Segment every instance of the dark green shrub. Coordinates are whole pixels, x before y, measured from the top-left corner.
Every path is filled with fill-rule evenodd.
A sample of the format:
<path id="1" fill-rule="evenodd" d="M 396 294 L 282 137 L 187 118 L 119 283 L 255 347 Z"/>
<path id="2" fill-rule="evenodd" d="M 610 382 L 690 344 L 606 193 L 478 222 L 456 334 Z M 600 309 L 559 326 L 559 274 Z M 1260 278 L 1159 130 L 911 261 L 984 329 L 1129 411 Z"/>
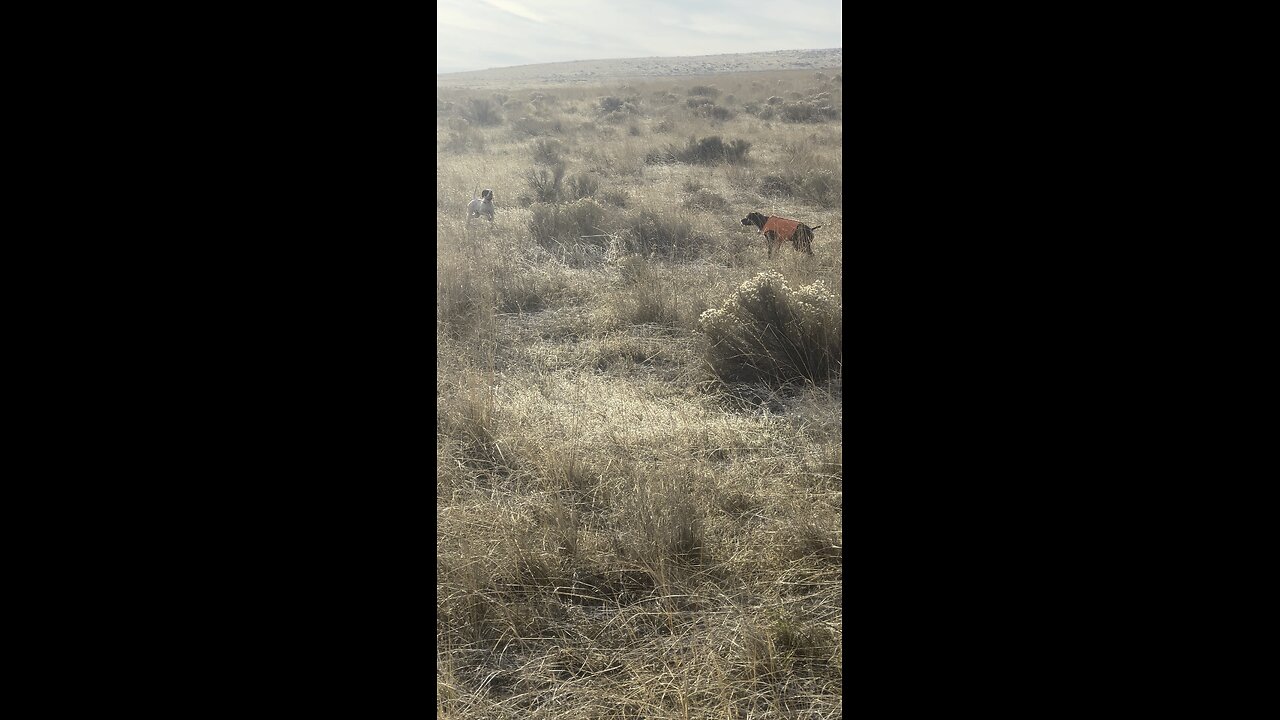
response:
<path id="1" fill-rule="evenodd" d="M 712 86 L 697 85 L 689 89 L 688 94 L 694 96 L 702 96 L 714 98 L 720 94 L 720 90 Z"/>

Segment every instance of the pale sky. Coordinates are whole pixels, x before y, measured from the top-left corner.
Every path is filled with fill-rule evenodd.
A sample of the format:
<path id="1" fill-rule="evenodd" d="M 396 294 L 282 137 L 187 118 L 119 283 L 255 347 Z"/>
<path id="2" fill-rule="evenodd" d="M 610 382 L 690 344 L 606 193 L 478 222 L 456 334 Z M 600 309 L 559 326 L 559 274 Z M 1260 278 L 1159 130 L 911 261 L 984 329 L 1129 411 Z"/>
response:
<path id="1" fill-rule="evenodd" d="M 550 0 L 437 0 L 437 74 L 532 64 L 602 59 L 690 56 L 842 47 L 842 0 Z"/>

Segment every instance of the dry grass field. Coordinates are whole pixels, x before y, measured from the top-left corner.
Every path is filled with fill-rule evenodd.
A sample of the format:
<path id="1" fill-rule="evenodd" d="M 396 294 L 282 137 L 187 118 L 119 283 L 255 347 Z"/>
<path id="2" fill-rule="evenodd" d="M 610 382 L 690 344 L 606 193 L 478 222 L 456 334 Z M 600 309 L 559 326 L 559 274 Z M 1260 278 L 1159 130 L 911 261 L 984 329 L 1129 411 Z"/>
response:
<path id="1" fill-rule="evenodd" d="M 839 68 L 732 73 L 565 86 L 437 87 L 437 717 L 577 720 L 591 718 L 838 718 L 842 716 L 842 77 Z M 811 257 L 786 246 L 770 260 L 758 230 L 739 222 L 752 210 L 818 224 Z M 496 220 L 466 218 L 466 205 L 478 187 L 495 190 Z"/>

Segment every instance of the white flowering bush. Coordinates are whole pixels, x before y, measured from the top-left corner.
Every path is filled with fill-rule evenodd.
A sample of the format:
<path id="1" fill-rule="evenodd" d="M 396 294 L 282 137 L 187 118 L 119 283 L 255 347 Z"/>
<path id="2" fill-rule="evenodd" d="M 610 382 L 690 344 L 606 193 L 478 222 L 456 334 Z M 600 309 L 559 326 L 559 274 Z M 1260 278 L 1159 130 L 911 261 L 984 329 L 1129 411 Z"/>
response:
<path id="1" fill-rule="evenodd" d="M 700 325 L 711 341 L 709 360 L 724 380 L 750 382 L 821 382 L 839 374 L 842 365 L 841 300 L 823 281 L 793 289 L 777 271 L 768 270 L 745 282 L 718 307 L 706 310 L 700 317 Z"/>

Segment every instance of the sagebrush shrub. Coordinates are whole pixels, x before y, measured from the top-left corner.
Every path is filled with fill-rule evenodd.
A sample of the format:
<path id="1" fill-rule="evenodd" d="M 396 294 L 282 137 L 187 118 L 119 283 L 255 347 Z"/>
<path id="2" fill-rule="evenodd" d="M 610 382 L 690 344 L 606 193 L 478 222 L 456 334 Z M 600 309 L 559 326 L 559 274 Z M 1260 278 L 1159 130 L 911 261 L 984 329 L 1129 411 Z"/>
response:
<path id="1" fill-rule="evenodd" d="M 565 146 L 560 141 L 552 138 L 540 138 L 534 142 L 532 146 L 533 160 L 535 164 L 552 166 L 564 163 Z"/>
<path id="2" fill-rule="evenodd" d="M 629 232 L 624 235 L 623 251 L 637 253 L 647 257 L 652 254 L 675 260 L 692 260 L 704 257 L 714 251 L 716 244 L 714 239 L 700 232 L 690 217 L 683 213 L 667 210 L 659 211 L 649 208 L 642 208 L 630 217 L 627 224 Z"/>
<path id="3" fill-rule="evenodd" d="M 821 205 L 841 205 L 842 179 L 838 173 L 827 169 L 796 169 L 785 170 L 778 174 L 763 175 L 760 179 L 757 187 L 761 193 L 770 196 L 784 196 L 803 199 Z"/>
<path id="4" fill-rule="evenodd" d="M 718 135 L 699 139 L 690 137 L 684 148 L 670 145 L 663 149 L 652 151 L 646 154 L 645 163 L 650 164 L 661 164 L 673 162 L 682 162 L 692 164 L 716 164 L 720 163 L 739 164 L 747 162 L 747 155 L 751 147 L 751 143 L 740 139 L 736 139 L 726 144 Z"/>
<path id="5" fill-rule="evenodd" d="M 564 134 L 564 125 L 559 119 L 555 120 L 524 116 L 512 122 L 512 128 L 515 133 L 536 136 L 548 135 L 552 133 Z"/>
<path id="6" fill-rule="evenodd" d="M 554 203 L 559 201 L 563 195 L 562 183 L 565 172 L 565 164 L 561 162 L 553 165 L 550 169 L 542 168 L 528 171 L 525 176 L 526 181 L 536 201 L 546 203 Z"/>
<path id="7" fill-rule="evenodd" d="M 708 309 L 701 315 L 700 324 L 710 340 L 708 359 L 724 381 L 787 383 L 802 381 L 821 382 L 838 375 L 842 367 L 841 300 L 821 280 L 793 290 L 778 271 L 768 270 L 745 282 L 717 308 Z"/>
<path id="8" fill-rule="evenodd" d="M 614 188 L 616 189 L 602 190 L 595 197 L 605 202 L 618 207 L 623 208 L 628 206 L 631 200 L 630 193 L 624 188 Z"/>
<path id="9" fill-rule="evenodd" d="M 725 107 L 712 105 L 705 108 L 706 116 L 716 120 L 725 121 L 732 119 L 735 115 L 733 111 Z"/>
<path id="10" fill-rule="evenodd" d="M 727 212 L 731 207 L 729 201 L 722 196 L 710 191 L 703 189 L 699 189 L 693 193 L 691 197 L 685 200 L 684 205 L 686 208 L 717 212 Z"/>
<path id="11" fill-rule="evenodd" d="M 443 149 L 447 151 L 459 153 L 470 152 L 482 152 L 486 146 L 484 135 L 479 131 L 464 126 L 461 130 L 450 131 Z"/>
<path id="12" fill-rule="evenodd" d="M 464 112 L 465 117 L 474 124 L 484 126 L 494 126 L 499 125 L 504 121 L 500 111 L 500 104 L 489 99 L 479 98 L 471 98 Z"/>
<path id="13" fill-rule="evenodd" d="M 569 179 L 568 184 L 568 196 L 575 200 L 593 196 L 600 190 L 600 183 L 598 179 L 588 174 L 577 174 Z"/>
<path id="14" fill-rule="evenodd" d="M 802 123 L 816 123 L 838 117 L 838 111 L 823 102 L 814 102 L 810 100 L 804 100 L 794 103 L 788 103 L 782 106 L 781 117 L 785 122 Z"/>
<path id="15" fill-rule="evenodd" d="M 579 241 L 585 236 L 602 235 L 607 215 L 604 208 L 593 199 L 584 198 L 572 202 L 561 204 L 541 203 L 532 205 L 532 217 L 529 222 L 529 229 L 534 239 L 543 245 L 556 246 L 560 244 Z M 603 247 L 608 243 L 606 238 L 591 238 L 587 243 Z"/>

